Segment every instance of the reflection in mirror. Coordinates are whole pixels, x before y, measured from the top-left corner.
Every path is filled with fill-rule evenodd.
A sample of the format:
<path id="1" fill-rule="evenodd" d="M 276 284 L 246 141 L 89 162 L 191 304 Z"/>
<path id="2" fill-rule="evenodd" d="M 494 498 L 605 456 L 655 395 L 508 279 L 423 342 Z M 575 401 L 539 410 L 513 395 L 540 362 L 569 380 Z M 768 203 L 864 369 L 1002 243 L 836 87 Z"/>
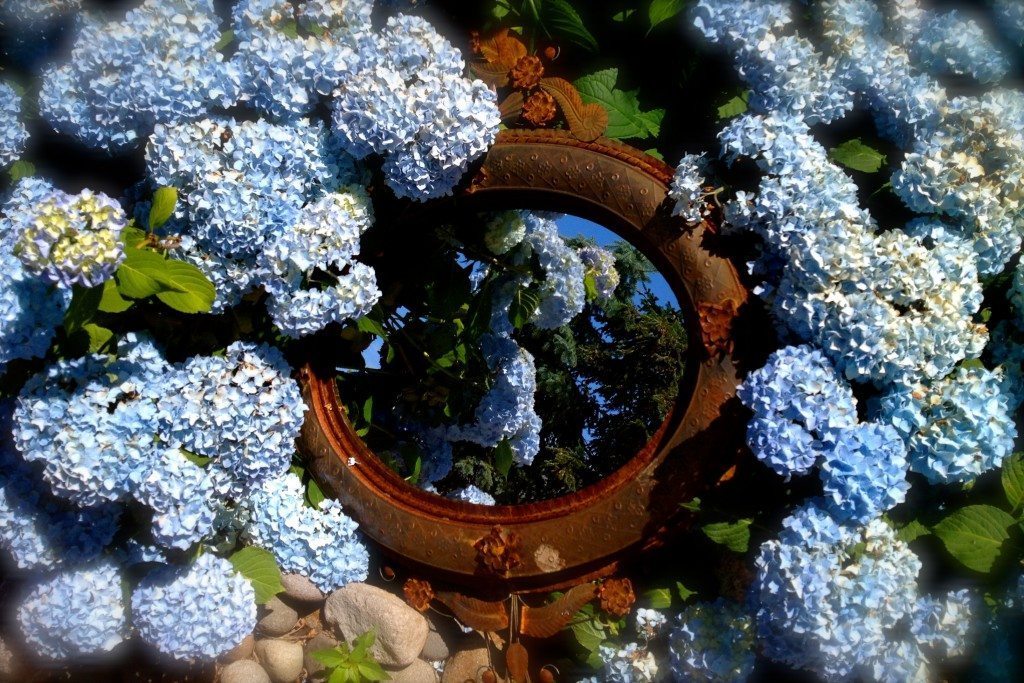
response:
<path id="1" fill-rule="evenodd" d="M 637 250 L 603 227 L 577 217 L 539 212 L 509 211 L 468 216 L 415 232 L 410 243 L 369 245 L 384 297 L 370 315 L 344 334 L 361 348 L 362 367 L 339 368 L 339 389 L 356 432 L 381 459 L 412 484 L 452 498 L 486 504 L 520 504 L 572 493 L 614 472 L 645 445 L 674 405 L 685 365 L 687 338 L 681 310 L 665 280 Z"/>

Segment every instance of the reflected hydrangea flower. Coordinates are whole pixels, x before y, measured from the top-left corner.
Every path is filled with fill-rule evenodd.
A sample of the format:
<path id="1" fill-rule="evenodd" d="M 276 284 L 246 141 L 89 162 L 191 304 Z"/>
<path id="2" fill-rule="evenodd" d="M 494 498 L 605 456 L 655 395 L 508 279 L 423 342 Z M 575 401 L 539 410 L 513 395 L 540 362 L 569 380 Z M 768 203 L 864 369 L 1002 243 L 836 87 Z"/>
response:
<path id="1" fill-rule="evenodd" d="M 723 683 L 746 680 L 752 672 L 755 660 L 754 626 L 750 614 L 740 605 L 721 598 L 712 603 L 695 603 L 688 606 L 680 613 L 669 635 L 669 642 L 673 679 L 680 682 L 695 680 Z"/>
<path id="2" fill-rule="evenodd" d="M 69 60 L 45 73 L 40 96 L 40 113 L 60 132 L 73 136 L 89 147 L 117 152 L 136 148 L 158 123 L 171 123 L 202 118 L 213 104 L 231 105 L 237 98 L 237 77 L 225 68 L 222 55 L 214 49 L 222 34 L 212 0 L 147 0 L 127 13 L 122 21 L 105 22 L 94 16 L 86 14 Z"/>
<path id="3" fill-rule="evenodd" d="M 244 533 L 254 543 L 273 553 L 283 571 L 307 577 L 323 591 L 328 593 L 351 582 L 364 580 L 367 576 L 369 556 L 367 549 L 357 532 L 357 524 L 343 513 L 340 503 L 333 499 L 325 499 L 315 507 L 306 506 L 301 480 L 290 472 L 263 484 L 246 503 L 250 518 Z"/>
<path id="4" fill-rule="evenodd" d="M 182 661 L 210 661 L 239 644 L 243 638 L 251 633 L 256 624 L 255 592 L 249 581 L 236 572 L 228 560 L 207 553 L 202 555 L 189 567 L 162 566 L 152 571 L 139 582 L 132 595 L 131 604 L 133 624 L 139 637 L 160 652 Z"/>
<path id="5" fill-rule="evenodd" d="M 505 211 L 493 215 L 485 226 L 484 241 L 486 247 L 493 253 L 497 255 L 505 254 L 523 242 L 527 229 L 524 211 Z"/>
<path id="6" fill-rule="evenodd" d="M 566 324 L 582 312 L 585 301 L 584 266 L 577 251 L 567 245 L 559 235 L 555 221 L 532 214 L 526 214 L 527 233 L 524 241 L 532 250 L 544 272 L 544 279 L 540 283 L 539 304 L 531 320 L 539 329 L 555 329 Z"/>
<path id="7" fill-rule="evenodd" d="M 475 486 L 470 485 L 448 494 L 450 499 L 474 504 L 492 506 L 496 504 L 495 500 L 492 496 Z"/>
<path id="8" fill-rule="evenodd" d="M 19 159 L 26 145 L 29 136 L 27 130 L 21 120 L 21 98 L 10 85 L 0 82 L 0 170 Z"/>
<path id="9" fill-rule="evenodd" d="M 619 283 L 619 274 L 616 268 L 615 256 L 609 251 L 600 247 L 592 246 L 586 246 L 577 250 L 578 255 L 585 269 L 584 278 L 592 278 L 597 300 L 610 300 Z"/>
<path id="10" fill-rule="evenodd" d="M 128 628 L 123 600 L 122 574 L 112 562 L 106 561 L 76 569 L 57 573 L 37 583 L 18 607 L 17 619 L 28 645 L 41 655 L 57 661 L 77 660 L 97 656 L 112 650 L 127 637 Z"/>

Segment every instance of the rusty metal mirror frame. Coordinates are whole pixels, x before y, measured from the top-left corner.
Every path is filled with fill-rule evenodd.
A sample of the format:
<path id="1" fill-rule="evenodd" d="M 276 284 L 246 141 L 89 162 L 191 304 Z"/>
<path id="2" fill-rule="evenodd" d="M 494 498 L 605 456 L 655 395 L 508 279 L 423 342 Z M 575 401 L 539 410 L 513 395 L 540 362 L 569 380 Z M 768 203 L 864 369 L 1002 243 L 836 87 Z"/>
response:
<path id="1" fill-rule="evenodd" d="M 466 592 L 551 590 L 608 575 L 638 551 L 655 546 L 678 519 L 680 504 L 699 494 L 734 461 L 736 434 L 742 438 L 743 424 L 724 408 L 734 396 L 738 376 L 731 341 L 734 319 L 748 296 L 731 262 L 706 247 L 715 235 L 707 223 L 694 228 L 671 216 L 666 196 L 673 169 L 627 145 L 604 139 L 585 144 L 560 131 L 502 131 L 468 186 L 456 196 L 460 205 L 479 210 L 526 207 L 572 213 L 608 227 L 640 249 L 658 267 L 680 301 L 690 333 L 690 358 L 674 409 L 645 447 L 612 475 L 570 495 L 523 505 L 490 507 L 452 501 L 410 485 L 377 458 L 354 432 L 343 409 L 334 377 L 306 364 L 299 375 L 309 409 L 299 444 L 309 469 L 327 493 L 337 497 L 365 532 L 391 558 L 416 575 L 456 585 Z M 519 537 L 521 564 L 502 576 L 484 570 L 474 545 L 496 526 Z"/>

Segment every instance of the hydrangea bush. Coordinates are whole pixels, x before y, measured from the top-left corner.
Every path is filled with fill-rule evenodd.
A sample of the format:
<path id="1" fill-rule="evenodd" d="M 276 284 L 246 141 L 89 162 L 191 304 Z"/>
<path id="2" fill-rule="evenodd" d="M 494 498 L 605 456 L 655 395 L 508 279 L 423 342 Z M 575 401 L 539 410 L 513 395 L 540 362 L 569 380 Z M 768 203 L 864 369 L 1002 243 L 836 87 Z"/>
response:
<path id="1" fill-rule="evenodd" d="M 750 288 L 757 330 L 745 330 L 735 413 L 745 421 L 746 452 L 697 499 L 668 502 L 690 517 L 686 558 L 648 567 L 636 610 L 588 604 L 567 625 L 578 645 L 568 681 L 738 680 L 806 675 L 827 681 L 1017 680 L 1021 675 L 1023 457 L 1017 452 L 1024 380 L 1024 96 L 1012 80 L 1024 63 L 1024 13 L 1019 2 L 929 3 L 917 0 L 718 0 L 627 2 L 617 10 L 564 0 L 489 0 L 478 5 L 354 0 L 139 0 L 106 12 L 76 0 L 6 0 L 0 6 L 0 551 L 14 585 L 11 629 L 44 667 L 113 662 L 132 640 L 165 666 L 213 661 L 252 634 L 266 590 L 258 572 L 300 574 L 324 593 L 369 578 L 373 552 L 339 501 L 324 498 L 295 449 L 307 412 L 295 373 L 304 358 L 337 369 L 352 427 L 406 480 L 466 506 L 511 503 L 580 489 L 614 470 L 657 430 L 684 381 L 687 325 L 646 287 L 652 266 L 628 245 L 609 248 L 559 235 L 560 215 L 522 210 L 454 216 L 430 224 L 419 217 L 466 186 L 502 126 L 555 127 L 577 136 L 595 110 L 605 134 L 666 158 L 665 239 L 704 237 L 707 247 L 732 257 Z M 606 68 L 615 41 L 629 46 Z M 466 23 L 439 29 L 428 16 Z"/>

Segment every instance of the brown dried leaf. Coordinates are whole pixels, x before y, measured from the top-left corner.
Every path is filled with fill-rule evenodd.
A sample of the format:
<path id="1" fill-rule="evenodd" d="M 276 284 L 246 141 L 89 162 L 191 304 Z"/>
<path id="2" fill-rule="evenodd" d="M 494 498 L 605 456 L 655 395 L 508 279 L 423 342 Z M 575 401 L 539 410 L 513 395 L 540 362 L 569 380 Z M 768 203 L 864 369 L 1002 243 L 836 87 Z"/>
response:
<path id="1" fill-rule="evenodd" d="M 552 637 L 568 625 L 576 613 L 586 604 L 596 597 L 597 591 L 595 584 L 587 583 L 572 588 L 553 602 L 544 606 L 535 608 L 524 605 L 522 609 L 520 623 L 520 632 L 526 635 L 542 638 Z"/>
<path id="2" fill-rule="evenodd" d="M 524 99 L 522 91 L 517 90 L 508 95 L 499 105 L 500 116 L 502 121 L 516 121 L 522 114 L 524 103 Z"/>
<path id="3" fill-rule="evenodd" d="M 505 649 L 506 642 L 497 632 L 493 631 L 489 631 L 485 633 L 487 637 L 496 650 L 501 651 Z"/>
<path id="4" fill-rule="evenodd" d="M 506 86 L 509 80 L 509 69 L 504 66 L 485 61 L 476 61 L 470 63 L 470 70 L 475 77 L 481 80 L 489 86 L 496 89 Z"/>
<path id="5" fill-rule="evenodd" d="M 525 45 L 518 37 L 509 33 L 509 29 L 504 28 L 488 38 L 480 41 L 480 51 L 486 60 L 492 64 L 504 67 L 506 72 L 514 67 L 518 60 L 527 54 L 527 49 Z"/>
<path id="6" fill-rule="evenodd" d="M 529 680 L 528 668 L 529 664 L 529 657 L 526 649 L 520 642 L 515 642 L 510 645 L 506 652 L 506 662 L 508 675 L 511 683 L 527 683 Z"/>
<path id="7" fill-rule="evenodd" d="M 452 592 L 440 592 L 435 595 L 435 599 L 439 601 L 450 609 L 456 618 L 465 625 L 478 631 L 496 631 L 506 629 L 509 625 L 509 617 L 503 601 L 491 602 L 485 601 Z"/>
<path id="8" fill-rule="evenodd" d="M 594 140 L 601 136 L 608 126 L 608 113 L 601 105 L 594 103 L 584 103 L 579 93 L 573 84 L 561 78 L 541 78 L 540 87 L 557 101 L 574 137 L 582 141 L 587 142 Z"/>

